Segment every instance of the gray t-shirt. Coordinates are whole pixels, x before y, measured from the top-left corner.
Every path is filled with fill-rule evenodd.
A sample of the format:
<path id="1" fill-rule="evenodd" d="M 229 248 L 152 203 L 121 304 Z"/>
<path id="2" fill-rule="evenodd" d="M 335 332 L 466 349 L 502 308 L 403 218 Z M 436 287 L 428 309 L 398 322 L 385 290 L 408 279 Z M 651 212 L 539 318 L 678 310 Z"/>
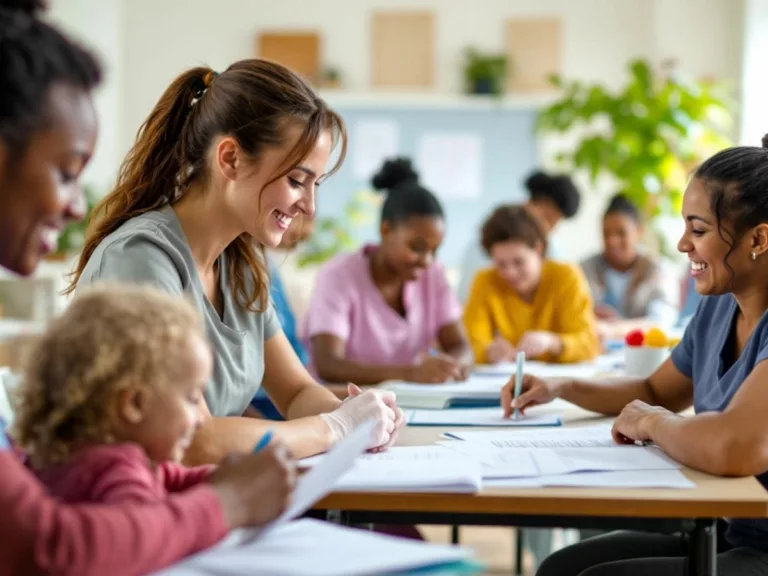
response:
<path id="1" fill-rule="evenodd" d="M 168 206 L 132 219 L 104 239 L 88 261 L 77 287 L 101 281 L 113 281 L 151 284 L 173 294 L 185 294 L 189 296 L 203 316 L 207 334 L 215 352 L 213 379 L 206 390 L 205 398 L 212 414 L 216 417 L 242 415 L 260 387 L 264 372 L 264 343 L 281 329 L 271 302 L 266 312 L 259 313 L 247 311 L 233 296 L 227 277 L 226 254 L 219 258 L 220 282 L 224 305 L 222 319 L 205 295 L 189 246 L 179 221 L 172 207 Z"/>

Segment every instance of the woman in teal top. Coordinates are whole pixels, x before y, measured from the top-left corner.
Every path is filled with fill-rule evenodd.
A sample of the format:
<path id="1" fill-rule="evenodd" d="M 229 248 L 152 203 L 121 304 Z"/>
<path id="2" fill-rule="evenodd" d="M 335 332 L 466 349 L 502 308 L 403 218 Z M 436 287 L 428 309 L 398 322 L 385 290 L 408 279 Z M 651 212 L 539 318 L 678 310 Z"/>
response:
<path id="1" fill-rule="evenodd" d="M 768 361 L 768 215 L 768 136 L 761 147 L 737 147 L 722 151 L 700 166 L 685 192 L 682 212 L 687 226 L 677 248 L 688 256 L 697 292 L 704 297 L 682 340 L 665 363 L 649 379 L 627 378 L 610 381 L 543 380 L 527 376 L 523 383 L 524 393 L 512 403 L 513 382 L 503 389 L 502 404 L 506 412 L 560 397 L 594 412 L 617 415 L 612 432 L 617 442 L 651 441 L 683 465 L 719 476 L 755 476 L 768 489 Z M 683 574 L 688 543 L 678 535 L 658 535 L 622 531 L 592 538 L 553 554 L 541 565 L 538 576 L 621 576 L 647 574 L 658 576 Z M 726 576 L 768 575 L 768 519 L 733 518 L 724 520 L 718 544 L 717 573 Z M 676 413 L 693 405 L 697 415 L 683 418 Z"/>

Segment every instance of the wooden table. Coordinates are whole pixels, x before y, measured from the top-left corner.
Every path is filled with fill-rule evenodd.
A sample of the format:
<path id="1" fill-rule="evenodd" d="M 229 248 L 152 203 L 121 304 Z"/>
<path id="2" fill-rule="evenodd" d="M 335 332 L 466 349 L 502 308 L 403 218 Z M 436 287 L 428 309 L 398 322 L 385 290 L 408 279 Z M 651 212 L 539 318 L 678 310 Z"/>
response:
<path id="1" fill-rule="evenodd" d="M 687 569 L 688 575 L 711 576 L 716 575 L 716 521 L 722 517 L 768 518 L 768 493 L 754 477 L 740 478 L 721 478 L 685 468 L 683 473 L 697 485 L 691 489 L 489 488 L 475 495 L 430 493 L 333 493 L 320 502 L 314 508 L 340 514 L 345 522 L 356 523 L 476 525 L 626 529 L 689 533 L 691 540 Z M 434 443 L 446 429 L 409 426 L 401 435 L 398 445 L 425 445 Z M 597 415 L 572 407 L 564 411 L 566 427 L 605 422 Z M 540 407 L 540 413 L 559 408 Z"/>

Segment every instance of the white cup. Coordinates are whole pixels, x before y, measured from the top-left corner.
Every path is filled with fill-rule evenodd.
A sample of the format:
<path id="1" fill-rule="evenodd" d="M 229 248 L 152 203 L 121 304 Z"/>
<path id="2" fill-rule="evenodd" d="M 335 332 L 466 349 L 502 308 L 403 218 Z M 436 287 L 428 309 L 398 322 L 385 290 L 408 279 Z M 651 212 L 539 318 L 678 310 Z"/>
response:
<path id="1" fill-rule="evenodd" d="M 627 375 L 642 378 L 647 378 L 659 368 L 669 356 L 670 352 L 668 348 L 653 347 L 647 346 L 627 346 L 625 349 L 625 370 Z"/>

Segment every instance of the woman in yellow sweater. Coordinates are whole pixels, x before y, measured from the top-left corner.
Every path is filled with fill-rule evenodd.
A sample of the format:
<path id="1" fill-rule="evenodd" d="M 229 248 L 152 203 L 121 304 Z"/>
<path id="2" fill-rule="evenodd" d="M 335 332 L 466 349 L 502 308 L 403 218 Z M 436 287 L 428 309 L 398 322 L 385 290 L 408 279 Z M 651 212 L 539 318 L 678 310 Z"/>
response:
<path id="1" fill-rule="evenodd" d="M 490 364 L 513 360 L 518 350 L 525 352 L 528 358 L 551 362 L 570 363 L 590 360 L 598 354 L 599 348 L 594 312 L 587 284 L 581 272 L 573 266 L 544 259 L 547 238 L 535 218 L 521 206 L 502 206 L 495 211 L 482 227 L 482 245 L 493 261 L 494 267 L 476 274 L 464 314 L 464 323 L 478 363 Z"/>

